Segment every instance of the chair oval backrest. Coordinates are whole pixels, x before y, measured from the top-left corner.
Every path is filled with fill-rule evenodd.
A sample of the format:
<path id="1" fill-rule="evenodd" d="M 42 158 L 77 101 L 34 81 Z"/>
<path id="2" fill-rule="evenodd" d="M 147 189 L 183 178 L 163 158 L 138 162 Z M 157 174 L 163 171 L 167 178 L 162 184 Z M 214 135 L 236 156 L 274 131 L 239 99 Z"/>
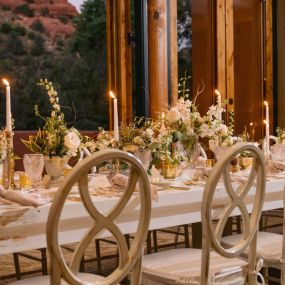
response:
<path id="1" fill-rule="evenodd" d="M 76 273 L 78 273 L 81 259 L 85 249 L 101 230 L 107 230 L 116 238 L 119 251 L 119 263 L 118 268 L 103 281 L 97 281 L 96 285 L 116 284 L 122 280 L 138 262 L 143 250 L 144 241 L 146 240 L 150 217 L 151 207 L 150 187 L 147 173 L 139 160 L 129 153 L 113 149 L 101 151 L 90 156 L 85 159 L 80 163 L 76 165 L 60 186 L 54 199 L 50 209 L 47 226 L 47 242 L 53 267 L 51 273 L 51 284 L 60 284 L 58 280 L 60 277 L 70 284 L 82 285 L 86 283 L 76 277 Z M 96 202 L 92 202 L 88 187 L 88 174 L 92 168 L 102 163 L 110 160 L 117 161 L 122 161 L 130 166 L 130 174 L 127 189 L 125 190 L 117 203 L 111 211 L 105 215 L 100 212 L 96 207 Z M 58 231 L 60 216 L 66 199 L 71 189 L 78 182 L 80 195 L 85 208 L 94 221 L 94 225 L 88 230 L 79 243 L 75 251 L 70 265 L 67 266 L 62 254 L 58 238 Z M 136 188 L 137 182 L 139 182 L 140 206 L 140 213 L 137 230 L 131 249 L 129 250 L 125 239 L 122 233 L 118 227 L 114 222 L 127 204 Z"/>
<path id="2" fill-rule="evenodd" d="M 208 271 L 210 250 L 211 246 L 222 256 L 230 258 L 237 257 L 249 247 L 256 236 L 264 200 L 265 192 L 265 166 L 264 157 L 259 148 L 251 144 L 241 143 L 234 146 L 227 152 L 223 156 L 217 163 L 212 170 L 205 187 L 202 204 L 203 255 L 202 262 L 202 266 L 206 268 L 203 274 L 207 275 Z M 243 219 L 243 238 L 234 247 L 226 248 L 221 244 L 221 239 L 227 220 L 236 208 L 238 208 Z M 253 158 L 252 167 L 247 179 L 235 189 L 231 181 L 230 175 L 231 161 L 239 154 L 246 151 L 251 154 Z M 219 217 L 218 221 L 215 226 L 212 219 L 214 219 L 212 210 L 215 205 L 214 193 L 221 178 L 223 178 L 225 193 L 228 198 L 227 202 L 223 205 L 218 206 L 222 208 Z M 253 186 L 256 187 L 251 215 L 249 215 L 246 204 L 244 200 Z"/>

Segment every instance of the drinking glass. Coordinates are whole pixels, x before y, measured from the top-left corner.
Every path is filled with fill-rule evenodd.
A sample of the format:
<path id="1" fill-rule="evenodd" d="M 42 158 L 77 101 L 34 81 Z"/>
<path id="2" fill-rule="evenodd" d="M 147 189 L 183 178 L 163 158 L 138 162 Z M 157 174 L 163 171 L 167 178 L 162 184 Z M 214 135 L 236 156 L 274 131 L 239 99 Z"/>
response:
<path id="1" fill-rule="evenodd" d="M 40 186 L 42 179 L 42 175 L 44 168 L 44 156 L 41 154 L 24 154 L 23 161 L 25 172 L 32 183 L 32 187 L 35 187 Z"/>

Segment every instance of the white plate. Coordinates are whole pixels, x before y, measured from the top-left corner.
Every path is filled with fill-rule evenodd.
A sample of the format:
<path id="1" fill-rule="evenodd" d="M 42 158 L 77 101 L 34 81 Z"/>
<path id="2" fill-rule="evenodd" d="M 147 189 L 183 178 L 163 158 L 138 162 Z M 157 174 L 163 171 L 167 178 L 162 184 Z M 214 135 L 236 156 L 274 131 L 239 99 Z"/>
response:
<path id="1" fill-rule="evenodd" d="M 151 184 L 158 186 L 170 186 L 171 185 L 173 181 L 162 180 L 157 182 L 152 182 Z"/>

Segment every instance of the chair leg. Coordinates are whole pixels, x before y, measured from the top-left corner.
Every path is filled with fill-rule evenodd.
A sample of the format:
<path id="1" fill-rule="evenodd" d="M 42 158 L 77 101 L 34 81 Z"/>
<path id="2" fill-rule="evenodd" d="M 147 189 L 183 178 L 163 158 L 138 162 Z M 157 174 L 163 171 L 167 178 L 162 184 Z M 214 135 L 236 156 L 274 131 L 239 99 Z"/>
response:
<path id="1" fill-rule="evenodd" d="M 20 280 L 21 278 L 21 272 L 20 268 L 19 255 L 17 253 L 13 253 L 14 264 L 15 268 L 16 276 L 17 280 Z"/>
<path id="2" fill-rule="evenodd" d="M 185 248 L 190 248 L 189 235 L 189 231 L 188 224 L 184 225 L 183 224 L 184 230 L 184 234 L 185 244 Z"/>
<path id="3" fill-rule="evenodd" d="M 155 230 L 152 231 L 153 237 L 153 244 L 154 252 L 158 252 L 158 246 L 157 231 Z"/>
<path id="4" fill-rule="evenodd" d="M 80 270 L 79 268 L 80 272 L 85 272 L 85 264 L 84 260 L 85 262 L 84 253 L 83 255 L 80 262 Z"/>
<path id="5" fill-rule="evenodd" d="M 178 243 L 179 235 L 181 226 L 179 225 L 176 233 L 175 234 L 175 241 L 174 239 L 175 249 L 177 247 Z"/>
<path id="6" fill-rule="evenodd" d="M 269 283 L 269 272 L 267 267 L 263 267 L 265 268 L 262 268 L 262 274 L 265 281 L 265 284 L 268 285 Z"/>
<path id="7" fill-rule="evenodd" d="M 130 248 L 130 236 L 131 235 L 127 234 L 125 236 L 124 234 L 128 248 L 129 250 Z"/>
<path id="8" fill-rule="evenodd" d="M 151 231 L 149 231 L 147 237 L 147 254 L 151 254 L 151 250 L 152 252 L 151 247 Z"/>
<path id="9" fill-rule="evenodd" d="M 46 252 L 46 248 L 42 248 L 40 249 L 41 255 L 42 269 L 42 273 L 43 275 L 47 275 L 48 273 L 47 258 Z"/>
<path id="10" fill-rule="evenodd" d="M 101 256 L 100 245 L 100 241 L 101 240 L 97 239 L 95 241 L 95 246 L 97 261 L 97 270 L 99 274 L 102 274 L 102 265 Z"/>

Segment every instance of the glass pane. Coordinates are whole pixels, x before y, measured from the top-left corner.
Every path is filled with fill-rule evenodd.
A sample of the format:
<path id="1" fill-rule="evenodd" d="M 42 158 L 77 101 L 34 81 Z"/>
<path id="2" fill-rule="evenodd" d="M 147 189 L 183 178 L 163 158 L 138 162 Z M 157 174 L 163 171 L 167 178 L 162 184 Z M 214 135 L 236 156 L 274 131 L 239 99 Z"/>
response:
<path id="1" fill-rule="evenodd" d="M 37 129 L 45 123 L 34 115 L 34 104 L 38 105 L 42 116 L 46 116 L 51 108 L 47 94 L 36 84 L 41 78 L 51 80 L 58 93 L 65 114 L 66 122 L 74 123 L 75 127 L 82 130 L 95 130 L 99 126 L 107 126 L 108 115 L 107 108 L 106 85 L 107 76 L 106 63 L 106 9 L 104 0 L 86 0 L 83 5 L 79 15 L 75 7 L 66 1 L 57 2 L 45 1 L 26 1 L 23 5 L 13 4 L 0 6 L 3 12 L 0 27 L 0 37 L 1 41 L 0 54 L 0 69 L 1 75 L 6 77 L 11 81 L 12 109 L 16 130 L 26 130 Z M 4 87 L 1 85 L 0 109 L 0 116 L 1 126 L 5 125 L 5 104 Z M 79 4 L 84 0 L 72 2 Z"/>
<path id="2" fill-rule="evenodd" d="M 285 36 L 284 32 L 285 28 L 285 2 L 282 0 L 277 0 L 275 4 L 275 18 L 276 24 L 275 26 L 276 30 L 274 42 L 275 57 L 274 66 L 274 76 L 276 79 L 276 83 L 274 81 L 275 91 L 277 98 L 275 105 L 277 110 L 277 125 L 284 129 L 285 125 L 285 114 L 284 110 L 285 102 L 285 79 L 284 81 L 285 73 L 285 56 L 284 52 Z"/>
<path id="3" fill-rule="evenodd" d="M 192 81 L 190 77 L 192 76 L 192 21 L 191 4 L 191 0 L 178 0 L 177 10 L 177 16 L 178 48 L 178 78 L 180 79 L 186 77 L 190 79 L 187 82 L 187 89 L 191 89 L 191 83 Z"/>

